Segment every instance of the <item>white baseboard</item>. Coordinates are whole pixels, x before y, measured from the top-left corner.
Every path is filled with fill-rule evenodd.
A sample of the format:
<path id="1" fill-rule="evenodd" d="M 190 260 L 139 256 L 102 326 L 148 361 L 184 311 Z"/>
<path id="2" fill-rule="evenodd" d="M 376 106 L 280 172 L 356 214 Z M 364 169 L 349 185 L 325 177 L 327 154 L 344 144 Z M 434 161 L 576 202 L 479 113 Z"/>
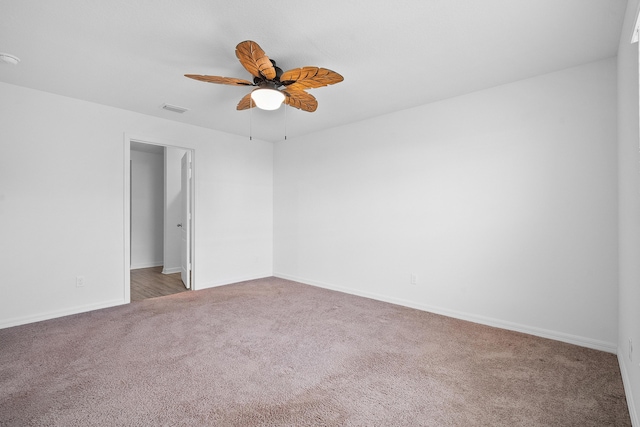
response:
<path id="1" fill-rule="evenodd" d="M 544 329 L 483 316 L 440 307 L 417 303 L 412 301 L 358 290 L 315 281 L 280 273 L 273 273 L 277 277 L 327 289 L 333 290 L 395 304 L 429 312 L 485 325 L 519 332 L 585 347 L 616 354 L 617 352 L 617 344 L 551 330 Z"/>
<path id="2" fill-rule="evenodd" d="M 36 322 L 42 321 L 75 314 L 121 305 L 125 303 L 124 299 L 119 299 L 95 304 L 91 304 L 43 313 L 21 317 L 13 318 L 0 321 L 0 329 Z"/>
<path id="3" fill-rule="evenodd" d="M 626 365 L 626 360 L 623 355 L 625 354 L 622 348 L 619 348 L 617 354 L 619 364 L 623 383 L 628 407 L 632 425 L 634 427 L 640 427 L 640 422 L 637 411 L 634 405 L 635 401 L 633 397 L 631 385 L 631 381 L 628 375 L 628 371 Z"/>
<path id="4" fill-rule="evenodd" d="M 133 263 L 130 267 L 131 270 L 137 269 L 148 268 L 154 267 L 163 266 L 164 261 L 157 261 L 153 262 L 140 263 L 133 265 Z"/>
<path id="5" fill-rule="evenodd" d="M 173 274 L 178 273 L 182 271 L 182 267 L 174 267 L 172 268 L 163 268 L 162 274 Z"/>
<path id="6" fill-rule="evenodd" d="M 216 287 L 237 283 L 252 280 L 262 279 L 264 278 L 273 277 L 273 273 L 269 272 L 263 274 L 247 276 L 239 276 L 237 277 L 224 279 L 219 281 L 200 284 L 193 290 L 199 290 Z"/>

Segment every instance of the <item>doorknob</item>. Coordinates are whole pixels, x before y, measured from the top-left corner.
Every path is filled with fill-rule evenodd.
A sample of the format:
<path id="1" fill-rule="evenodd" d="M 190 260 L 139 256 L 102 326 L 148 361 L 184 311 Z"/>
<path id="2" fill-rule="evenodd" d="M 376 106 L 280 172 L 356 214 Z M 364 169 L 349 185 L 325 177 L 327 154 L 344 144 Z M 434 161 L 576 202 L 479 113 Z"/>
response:
<path id="1" fill-rule="evenodd" d="M 182 226 L 181 222 L 180 224 L 177 224 L 177 227 L 182 227 Z"/>

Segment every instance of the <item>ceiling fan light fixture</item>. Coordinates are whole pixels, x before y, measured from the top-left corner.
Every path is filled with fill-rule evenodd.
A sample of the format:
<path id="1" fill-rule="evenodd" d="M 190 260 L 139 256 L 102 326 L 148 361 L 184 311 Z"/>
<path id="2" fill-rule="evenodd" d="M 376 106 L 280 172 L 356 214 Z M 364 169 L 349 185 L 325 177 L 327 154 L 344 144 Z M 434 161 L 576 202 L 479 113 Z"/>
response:
<path id="1" fill-rule="evenodd" d="M 257 107 L 264 110 L 274 110 L 278 109 L 285 99 L 285 95 L 280 91 L 276 89 L 266 88 L 255 89 L 251 94 L 251 97 Z"/>

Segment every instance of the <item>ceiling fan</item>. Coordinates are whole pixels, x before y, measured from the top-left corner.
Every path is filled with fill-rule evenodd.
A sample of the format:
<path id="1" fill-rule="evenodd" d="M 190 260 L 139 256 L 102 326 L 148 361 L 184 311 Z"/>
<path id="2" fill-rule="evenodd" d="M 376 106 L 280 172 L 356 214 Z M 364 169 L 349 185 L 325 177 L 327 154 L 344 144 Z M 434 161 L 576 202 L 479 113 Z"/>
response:
<path id="1" fill-rule="evenodd" d="M 236 48 L 236 55 L 243 66 L 253 76 L 253 82 L 244 79 L 205 75 L 185 74 L 185 77 L 205 82 L 238 86 L 253 86 L 257 88 L 243 97 L 237 106 L 237 110 L 245 110 L 256 106 L 261 109 L 272 110 L 279 108 L 282 103 L 305 111 L 312 112 L 316 110 L 318 104 L 316 98 L 304 90 L 331 85 L 343 81 L 343 76 L 329 69 L 312 66 L 308 66 L 294 69 L 284 72 L 277 66 L 275 61 L 270 59 L 256 42 L 248 40 L 238 44 Z"/>

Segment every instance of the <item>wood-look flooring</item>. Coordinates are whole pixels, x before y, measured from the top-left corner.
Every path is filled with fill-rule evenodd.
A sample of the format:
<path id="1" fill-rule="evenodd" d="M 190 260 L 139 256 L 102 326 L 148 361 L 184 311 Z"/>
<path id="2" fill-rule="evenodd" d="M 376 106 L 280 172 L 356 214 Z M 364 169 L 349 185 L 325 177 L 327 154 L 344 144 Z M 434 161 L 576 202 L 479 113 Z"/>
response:
<path id="1" fill-rule="evenodd" d="M 180 273 L 168 274 L 162 274 L 163 266 L 155 267 L 139 269 L 134 269 L 130 271 L 131 277 L 131 284 L 130 291 L 131 301 L 138 301 L 146 299 L 175 294 L 176 293 L 187 291 L 182 282 Z"/>

